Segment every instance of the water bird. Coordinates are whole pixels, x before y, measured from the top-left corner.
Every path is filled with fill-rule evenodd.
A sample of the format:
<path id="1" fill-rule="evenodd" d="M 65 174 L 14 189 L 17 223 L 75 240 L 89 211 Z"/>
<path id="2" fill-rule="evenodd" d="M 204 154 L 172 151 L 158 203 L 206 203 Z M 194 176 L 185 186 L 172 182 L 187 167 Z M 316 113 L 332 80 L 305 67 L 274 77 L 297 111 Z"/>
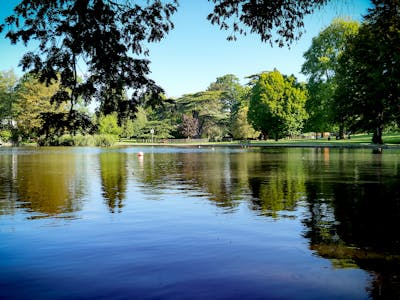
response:
<path id="1" fill-rule="evenodd" d="M 139 157 L 143 157 L 144 155 L 144 153 L 140 151 L 141 152 L 138 152 L 137 156 Z"/>

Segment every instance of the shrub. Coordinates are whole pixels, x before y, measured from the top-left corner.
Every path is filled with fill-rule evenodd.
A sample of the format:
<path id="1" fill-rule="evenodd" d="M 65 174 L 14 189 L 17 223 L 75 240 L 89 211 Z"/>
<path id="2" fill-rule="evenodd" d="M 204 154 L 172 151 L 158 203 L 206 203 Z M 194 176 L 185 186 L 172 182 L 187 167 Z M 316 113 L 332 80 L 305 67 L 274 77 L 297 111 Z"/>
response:
<path id="1" fill-rule="evenodd" d="M 6 142 L 10 141 L 10 140 L 12 136 L 12 132 L 9 130 L 0 130 L 0 140 L 4 142 Z"/>
<path id="2" fill-rule="evenodd" d="M 74 136 L 74 145 L 77 146 L 94 146 L 95 144 L 95 138 L 91 135 L 78 135 Z"/>
<path id="3" fill-rule="evenodd" d="M 102 147 L 108 147 L 113 145 L 117 140 L 117 136 L 108 134 L 100 134 L 94 136 L 95 144 L 95 146 Z"/>
<path id="4" fill-rule="evenodd" d="M 56 146 L 74 146 L 74 139 L 72 135 L 66 134 L 54 139 L 56 140 L 55 145 Z"/>
<path id="5" fill-rule="evenodd" d="M 93 135 L 79 135 L 73 136 L 69 134 L 66 134 L 61 136 L 54 136 L 46 138 L 43 136 L 38 139 L 38 145 L 41 146 L 89 146 L 108 147 L 114 145 L 118 138 L 117 136 L 108 134 L 102 134 L 91 136 Z"/>

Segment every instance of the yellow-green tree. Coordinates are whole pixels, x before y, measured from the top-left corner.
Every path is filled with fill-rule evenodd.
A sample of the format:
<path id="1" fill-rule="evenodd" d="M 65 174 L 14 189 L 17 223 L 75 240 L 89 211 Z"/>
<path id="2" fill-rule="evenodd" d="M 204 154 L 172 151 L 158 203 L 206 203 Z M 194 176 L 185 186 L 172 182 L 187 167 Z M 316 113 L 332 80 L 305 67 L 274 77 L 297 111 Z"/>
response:
<path id="1" fill-rule="evenodd" d="M 17 90 L 17 103 L 16 107 L 17 113 L 16 120 L 19 131 L 24 137 L 33 137 L 37 136 L 44 123 L 43 114 L 48 113 L 62 112 L 66 111 L 66 107 L 62 106 L 58 107 L 50 101 L 51 97 L 56 93 L 59 87 L 58 82 L 47 86 L 46 84 L 40 83 L 37 77 L 32 75 L 26 74 L 20 81 Z"/>
<path id="2" fill-rule="evenodd" d="M 248 121 L 247 118 L 248 111 L 249 109 L 247 105 L 241 105 L 238 110 L 234 115 L 231 126 L 231 132 L 234 139 L 242 139 L 257 138 L 260 134 L 260 132 L 256 131 L 251 125 Z"/>
<path id="3" fill-rule="evenodd" d="M 113 113 L 105 116 L 100 116 L 99 121 L 99 130 L 100 134 L 106 134 L 118 136 L 122 133 L 122 129 L 118 124 L 118 118 L 117 113 Z"/>
<path id="4" fill-rule="evenodd" d="M 4 126 L 7 125 L 11 126 L 12 120 L 15 114 L 15 108 L 14 110 L 15 102 L 15 96 L 16 98 L 15 87 L 17 82 L 17 78 L 12 69 L 8 71 L 4 71 L 0 72 L 0 118 L 7 121 L 0 124 Z"/>

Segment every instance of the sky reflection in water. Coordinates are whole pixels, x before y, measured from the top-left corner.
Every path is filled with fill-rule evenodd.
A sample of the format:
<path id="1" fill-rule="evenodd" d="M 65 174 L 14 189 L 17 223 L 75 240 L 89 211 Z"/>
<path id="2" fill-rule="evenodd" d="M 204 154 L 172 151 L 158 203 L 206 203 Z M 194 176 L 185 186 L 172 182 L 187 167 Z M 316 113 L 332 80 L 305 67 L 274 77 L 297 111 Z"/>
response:
<path id="1" fill-rule="evenodd" d="M 386 149 L 383 154 L 373 154 L 371 150 L 319 149 L 256 149 L 143 147 L 137 148 L 124 147 L 107 149 L 81 148 L 0 149 L 0 298 L 24 299 L 110 299 L 236 299 L 338 299 L 399 298 L 399 240 L 399 151 Z M 139 151 L 146 153 L 142 159 L 136 155 Z"/>

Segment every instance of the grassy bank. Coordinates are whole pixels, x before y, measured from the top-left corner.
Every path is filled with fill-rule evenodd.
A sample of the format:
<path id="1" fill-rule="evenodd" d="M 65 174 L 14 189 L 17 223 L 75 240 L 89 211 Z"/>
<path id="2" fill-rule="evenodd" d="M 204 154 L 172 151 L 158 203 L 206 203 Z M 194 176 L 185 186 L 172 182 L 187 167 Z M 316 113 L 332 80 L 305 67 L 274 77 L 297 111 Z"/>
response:
<path id="1" fill-rule="evenodd" d="M 283 139 L 276 141 L 272 140 L 262 141 L 250 141 L 246 142 L 242 141 L 222 142 L 199 142 L 194 139 L 186 142 L 181 142 L 177 143 L 170 139 L 168 142 L 158 143 L 140 143 L 130 140 L 124 140 L 118 143 L 120 145 L 152 145 L 175 146 L 243 146 L 276 147 L 282 146 L 283 147 L 367 147 L 389 147 L 400 148 L 400 134 L 390 134 L 384 135 L 383 139 L 385 144 L 381 145 L 372 144 L 371 140 L 373 135 L 361 134 L 356 135 L 352 135 L 350 139 L 337 140 L 333 139 L 330 140 L 326 139 Z"/>

